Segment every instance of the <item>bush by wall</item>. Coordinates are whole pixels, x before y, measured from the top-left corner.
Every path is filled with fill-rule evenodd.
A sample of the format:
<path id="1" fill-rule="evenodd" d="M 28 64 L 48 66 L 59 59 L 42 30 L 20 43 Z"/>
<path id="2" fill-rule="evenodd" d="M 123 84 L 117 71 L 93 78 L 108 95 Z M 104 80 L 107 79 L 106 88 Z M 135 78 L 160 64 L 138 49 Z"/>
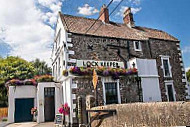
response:
<path id="1" fill-rule="evenodd" d="M 116 115 L 102 119 L 96 120 L 92 123 L 92 127 L 98 127 L 96 126 L 105 127 L 117 127 L 121 126 L 126 127 L 140 127 L 145 126 L 145 127 L 149 126 L 150 127 L 179 126 L 185 126 L 190 125 L 190 102 L 157 102 L 153 103 L 141 103 L 125 104 L 121 104 L 96 107 L 92 108 L 93 110 L 96 109 L 116 109 L 117 113 Z M 92 112 L 91 115 L 93 115 Z"/>

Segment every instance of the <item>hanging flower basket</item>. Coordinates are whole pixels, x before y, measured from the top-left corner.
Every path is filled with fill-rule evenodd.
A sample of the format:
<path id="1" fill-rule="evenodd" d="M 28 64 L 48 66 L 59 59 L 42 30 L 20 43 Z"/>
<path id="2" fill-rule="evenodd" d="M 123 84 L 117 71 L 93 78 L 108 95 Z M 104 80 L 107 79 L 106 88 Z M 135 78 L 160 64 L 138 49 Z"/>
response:
<path id="1" fill-rule="evenodd" d="M 35 76 L 34 79 L 27 79 L 23 81 L 23 80 L 16 79 L 12 79 L 5 83 L 7 84 L 4 84 L 8 87 L 9 86 L 15 86 L 30 85 L 37 86 L 37 83 L 40 82 L 53 82 L 53 77 L 50 75 L 42 75 L 40 76 Z"/>
<path id="2" fill-rule="evenodd" d="M 37 84 L 37 82 L 33 79 L 26 79 L 25 81 L 24 79 L 24 84 L 27 85 L 32 85 L 36 86 Z"/>
<path id="3" fill-rule="evenodd" d="M 95 69 L 98 75 L 103 76 L 112 76 L 113 79 L 119 79 L 120 76 L 126 76 L 130 75 L 137 74 L 137 69 L 135 68 L 128 69 L 120 68 L 109 68 L 101 67 L 93 68 L 87 67 L 89 68 L 79 67 L 78 67 L 74 66 L 76 67 L 71 67 L 68 71 L 66 70 L 63 71 L 63 75 L 66 76 L 69 74 L 66 75 L 66 72 L 68 72 L 72 74 L 72 75 L 81 76 L 92 76 L 93 72 L 94 68 Z"/>
<path id="4" fill-rule="evenodd" d="M 43 75 L 39 76 L 36 76 L 33 78 L 37 81 L 35 82 L 53 82 L 53 77 L 50 75 Z"/>
<path id="5" fill-rule="evenodd" d="M 24 82 L 18 79 L 13 79 L 9 80 L 6 84 L 8 87 L 8 85 L 11 86 L 20 86 L 24 85 Z"/>

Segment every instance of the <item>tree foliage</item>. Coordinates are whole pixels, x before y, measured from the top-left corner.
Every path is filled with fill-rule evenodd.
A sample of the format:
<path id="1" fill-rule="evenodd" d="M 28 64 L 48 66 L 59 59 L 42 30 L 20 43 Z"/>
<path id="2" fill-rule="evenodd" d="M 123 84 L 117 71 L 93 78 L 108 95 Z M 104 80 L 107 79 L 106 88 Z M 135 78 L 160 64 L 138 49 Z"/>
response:
<path id="1" fill-rule="evenodd" d="M 36 69 L 35 74 L 36 75 L 44 75 L 48 74 L 51 75 L 52 70 L 51 70 L 50 66 L 49 68 L 45 61 L 40 61 L 39 59 L 35 59 L 35 60 L 31 62 L 34 68 Z"/>
<path id="2" fill-rule="evenodd" d="M 34 60 L 36 61 L 29 62 L 19 57 L 10 56 L 6 58 L 4 58 L 0 57 L 0 107 L 5 106 L 7 106 L 7 90 L 5 86 L 5 83 L 10 80 L 13 79 L 18 79 L 22 80 L 34 78 L 35 75 L 50 74 L 51 74 L 51 67 L 50 69 L 44 61 L 41 62 L 39 59 Z"/>

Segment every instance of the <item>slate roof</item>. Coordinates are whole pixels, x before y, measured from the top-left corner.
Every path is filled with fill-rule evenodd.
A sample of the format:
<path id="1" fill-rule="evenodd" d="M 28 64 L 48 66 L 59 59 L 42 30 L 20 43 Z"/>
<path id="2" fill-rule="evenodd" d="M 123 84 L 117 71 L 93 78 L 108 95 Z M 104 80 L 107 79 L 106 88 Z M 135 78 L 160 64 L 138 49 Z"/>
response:
<path id="1" fill-rule="evenodd" d="M 153 38 L 165 40 L 176 41 L 180 41 L 166 32 L 160 30 L 143 27 L 137 26 L 131 28 L 124 24 L 112 22 L 104 24 L 101 20 L 98 20 L 95 24 L 86 34 L 88 35 L 92 35 L 106 37 L 120 38 L 124 39 L 139 40 L 148 40 L 149 38 Z M 97 19 L 92 19 L 88 18 L 75 16 L 63 14 L 60 13 L 60 16 L 62 20 L 63 24 L 68 31 L 72 33 L 85 34 L 85 33 L 94 22 Z"/>

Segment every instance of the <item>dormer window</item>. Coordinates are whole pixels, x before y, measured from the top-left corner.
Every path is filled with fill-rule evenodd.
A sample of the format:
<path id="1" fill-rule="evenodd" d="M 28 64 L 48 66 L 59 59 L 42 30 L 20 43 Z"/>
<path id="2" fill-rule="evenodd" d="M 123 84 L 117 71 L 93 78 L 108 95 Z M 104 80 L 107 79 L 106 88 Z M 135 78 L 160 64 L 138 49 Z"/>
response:
<path id="1" fill-rule="evenodd" d="M 134 47 L 135 51 L 142 51 L 141 44 L 141 42 L 139 41 L 134 41 Z"/>

